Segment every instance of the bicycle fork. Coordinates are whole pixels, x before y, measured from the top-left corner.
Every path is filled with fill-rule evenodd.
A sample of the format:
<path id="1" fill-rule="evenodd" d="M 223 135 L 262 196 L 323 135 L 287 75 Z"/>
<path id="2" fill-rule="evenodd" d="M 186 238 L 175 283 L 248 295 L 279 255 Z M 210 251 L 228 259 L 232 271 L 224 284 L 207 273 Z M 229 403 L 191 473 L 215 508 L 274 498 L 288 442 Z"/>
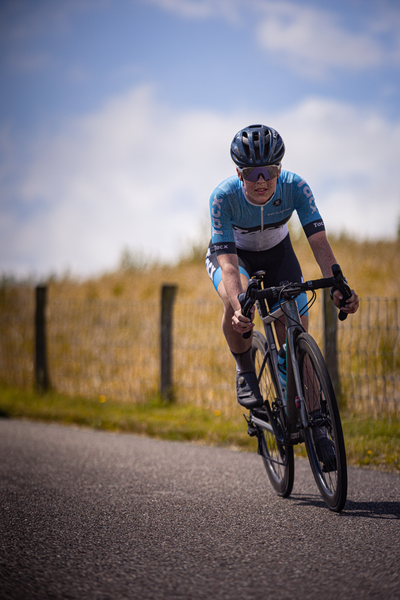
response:
<path id="1" fill-rule="evenodd" d="M 285 437 L 283 430 L 277 426 L 277 422 L 274 413 L 274 406 L 269 403 L 268 397 L 264 404 L 267 415 L 268 421 L 256 416 L 253 410 L 250 411 L 250 417 L 244 416 L 249 426 L 256 426 L 255 430 L 258 440 L 258 453 L 271 462 L 279 464 L 286 464 L 286 454 L 283 449 L 283 446 L 286 446 L 288 441 Z M 259 375 L 259 382 L 265 369 L 269 369 L 270 373 L 274 380 L 274 389 L 279 389 L 279 378 L 277 364 L 277 350 L 271 329 L 265 327 L 265 332 L 267 340 L 266 350 L 260 370 Z M 281 459 L 280 461 L 275 460 L 269 456 L 263 451 L 262 444 L 265 442 L 260 430 L 273 434 L 277 442 L 277 446 Z M 282 398 L 275 398 L 274 402 L 282 402 Z"/>
<path id="2" fill-rule="evenodd" d="M 291 314 L 285 314 L 287 338 L 286 337 L 287 360 L 287 409 L 289 430 L 291 442 L 293 445 L 304 442 L 302 431 L 310 426 L 302 386 L 299 367 L 295 349 L 295 338 L 305 330 L 299 326 L 300 321 L 300 317 L 297 306 L 296 301 L 289 301 L 287 304 Z"/>

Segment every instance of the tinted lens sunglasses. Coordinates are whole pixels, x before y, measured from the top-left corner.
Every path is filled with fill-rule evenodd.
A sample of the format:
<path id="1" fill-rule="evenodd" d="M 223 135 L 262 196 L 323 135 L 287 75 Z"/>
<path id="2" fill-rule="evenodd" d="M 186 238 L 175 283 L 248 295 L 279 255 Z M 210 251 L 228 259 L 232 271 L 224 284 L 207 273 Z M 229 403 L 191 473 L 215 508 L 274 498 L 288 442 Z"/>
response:
<path id="1" fill-rule="evenodd" d="M 259 167 L 251 168 L 245 168 L 240 171 L 241 174 L 244 179 L 251 182 L 256 182 L 261 174 L 265 181 L 278 177 L 279 173 L 280 165 L 270 165 L 268 166 Z"/>

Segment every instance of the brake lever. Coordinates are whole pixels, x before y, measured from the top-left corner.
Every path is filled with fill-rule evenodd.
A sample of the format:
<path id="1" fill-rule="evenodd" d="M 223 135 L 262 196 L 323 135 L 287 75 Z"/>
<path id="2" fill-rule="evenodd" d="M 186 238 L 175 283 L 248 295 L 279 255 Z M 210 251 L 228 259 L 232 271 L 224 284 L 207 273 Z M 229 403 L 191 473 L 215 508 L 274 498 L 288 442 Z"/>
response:
<path id="1" fill-rule="evenodd" d="M 249 280 L 249 282 L 245 293 L 238 294 L 238 299 L 242 309 L 242 313 L 245 317 L 250 318 L 251 310 L 255 303 L 255 294 L 258 289 L 258 283 L 255 279 Z M 251 329 L 250 331 L 243 333 L 242 336 L 244 339 L 248 339 L 251 335 Z"/>
<path id="2" fill-rule="evenodd" d="M 334 276 L 335 280 L 335 284 L 332 290 L 334 291 L 337 289 L 342 294 L 342 298 L 340 301 L 340 306 L 343 307 L 346 305 L 346 301 L 350 298 L 352 294 L 346 278 L 344 277 L 339 265 L 336 264 L 332 266 L 332 272 Z M 348 314 L 340 310 L 338 316 L 339 320 L 343 321 L 347 318 Z"/>

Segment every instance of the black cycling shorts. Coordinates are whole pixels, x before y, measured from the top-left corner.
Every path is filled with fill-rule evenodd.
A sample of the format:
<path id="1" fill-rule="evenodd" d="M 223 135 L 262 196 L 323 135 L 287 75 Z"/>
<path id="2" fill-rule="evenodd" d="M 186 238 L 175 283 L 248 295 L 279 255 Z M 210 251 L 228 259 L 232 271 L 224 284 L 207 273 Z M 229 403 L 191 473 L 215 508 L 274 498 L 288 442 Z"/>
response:
<path id="1" fill-rule="evenodd" d="M 239 271 L 249 279 L 255 272 L 265 270 L 264 285 L 266 287 L 279 286 L 283 281 L 296 282 L 303 281 L 301 268 L 292 246 L 289 233 L 279 244 L 270 249 L 258 252 L 237 249 L 238 260 L 239 264 Z M 211 242 L 207 251 L 206 264 L 208 274 L 213 283 L 216 291 L 222 278 L 222 272 L 218 262 L 217 255 Z M 298 303 L 301 314 L 308 314 L 304 309 L 307 302 L 307 296 L 305 292 L 298 297 Z"/>

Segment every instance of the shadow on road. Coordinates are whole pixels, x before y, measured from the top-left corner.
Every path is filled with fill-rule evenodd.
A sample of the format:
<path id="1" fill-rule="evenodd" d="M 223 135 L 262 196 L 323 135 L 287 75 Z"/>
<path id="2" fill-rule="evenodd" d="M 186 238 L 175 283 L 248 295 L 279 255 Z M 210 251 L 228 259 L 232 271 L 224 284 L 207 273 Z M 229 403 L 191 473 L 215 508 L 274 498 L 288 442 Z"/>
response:
<path id="1" fill-rule="evenodd" d="M 385 519 L 400 519 L 400 502 L 393 501 L 359 502 L 348 500 L 341 514 L 343 516 Z M 300 505 L 314 506 L 320 508 L 325 508 L 325 504 L 318 495 L 293 494 L 289 499 Z"/>
<path id="2" fill-rule="evenodd" d="M 375 502 L 356 502 L 348 500 L 345 506 L 343 513 L 345 515 L 371 518 L 400 519 L 400 502 L 381 501 Z"/>

